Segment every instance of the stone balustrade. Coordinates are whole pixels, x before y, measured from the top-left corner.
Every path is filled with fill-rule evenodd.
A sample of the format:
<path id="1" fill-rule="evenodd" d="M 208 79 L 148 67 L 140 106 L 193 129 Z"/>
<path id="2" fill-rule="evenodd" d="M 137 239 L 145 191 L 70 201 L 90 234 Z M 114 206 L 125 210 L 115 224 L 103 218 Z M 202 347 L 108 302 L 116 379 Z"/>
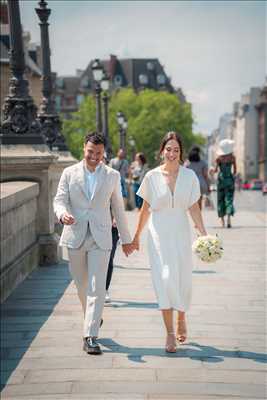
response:
<path id="1" fill-rule="evenodd" d="M 18 284 L 23 281 L 28 274 L 39 264 L 39 249 L 37 229 L 37 211 L 38 203 L 37 198 L 39 194 L 39 184 L 34 182 L 22 181 L 1 182 L 1 258 L 0 271 L 1 293 L 1 302 L 3 302 Z"/>

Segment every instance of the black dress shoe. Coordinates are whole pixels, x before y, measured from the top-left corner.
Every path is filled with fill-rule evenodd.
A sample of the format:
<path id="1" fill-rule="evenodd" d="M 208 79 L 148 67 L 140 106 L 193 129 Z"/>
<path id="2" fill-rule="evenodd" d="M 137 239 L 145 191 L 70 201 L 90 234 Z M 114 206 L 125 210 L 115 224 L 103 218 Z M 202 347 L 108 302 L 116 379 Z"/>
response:
<path id="1" fill-rule="evenodd" d="M 85 338 L 84 339 L 83 350 L 89 354 L 97 355 L 102 354 L 101 348 L 100 347 L 95 337 L 87 337 Z"/>

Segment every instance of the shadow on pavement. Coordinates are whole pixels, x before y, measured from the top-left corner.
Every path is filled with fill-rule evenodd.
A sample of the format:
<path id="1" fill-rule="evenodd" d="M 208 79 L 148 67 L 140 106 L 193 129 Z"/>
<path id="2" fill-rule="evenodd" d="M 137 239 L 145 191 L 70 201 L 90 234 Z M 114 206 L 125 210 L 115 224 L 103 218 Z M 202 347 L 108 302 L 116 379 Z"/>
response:
<path id="1" fill-rule="evenodd" d="M 119 265 L 114 265 L 115 270 L 116 269 L 131 270 L 138 270 L 147 271 L 151 268 L 145 268 L 127 267 Z"/>
<path id="2" fill-rule="evenodd" d="M 185 345 L 179 346 L 176 353 L 165 353 L 164 347 L 160 348 L 150 347 L 152 348 L 140 347 L 141 348 L 136 347 L 132 348 L 121 345 L 112 339 L 107 339 L 103 338 L 98 341 L 109 350 L 104 349 L 104 353 L 111 353 L 128 354 L 128 359 L 138 363 L 146 363 L 147 361 L 143 360 L 143 356 L 152 356 L 178 358 L 187 358 L 201 362 L 214 363 L 223 362 L 227 358 L 244 359 L 253 360 L 260 363 L 267 363 L 267 355 L 263 353 L 259 353 L 236 350 L 227 350 L 223 349 L 221 350 L 212 346 L 201 345 L 194 342 L 190 342 Z"/>
<path id="3" fill-rule="evenodd" d="M 257 225 L 253 226 L 245 225 L 235 225 L 233 224 L 231 228 L 227 228 L 227 227 L 224 228 L 220 226 L 215 226 L 207 225 L 207 228 L 210 229 L 215 229 L 229 231 L 239 229 L 263 229 L 267 227 L 264 225 Z"/>
<path id="4" fill-rule="evenodd" d="M 213 274 L 217 272 L 213 270 L 204 270 L 198 269 L 200 270 L 196 269 L 198 270 L 193 270 L 193 273 L 196 274 Z"/>
<path id="5" fill-rule="evenodd" d="M 158 308 L 158 304 L 156 303 L 146 303 L 142 302 L 130 301 L 115 300 L 110 303 L 110 306 L 114 308 L 122 308 L 126 307 L 133 308 L 145 308 L 156 309 Z"/>
<path id="6" fill-rule="evenodd" d="M 5 386 L 10 376 L 20 362 L 26 352 L 42 327 L 51 315 L 55 307 L 63 295 L 70 283 L 71 279 L 66 262 L 54 266 L 40 267 L 35 270 L 21 283 L 1 306 L 1 391 Z M 57 311 L 55 315 L 68 315 L 69 311 Z"/>

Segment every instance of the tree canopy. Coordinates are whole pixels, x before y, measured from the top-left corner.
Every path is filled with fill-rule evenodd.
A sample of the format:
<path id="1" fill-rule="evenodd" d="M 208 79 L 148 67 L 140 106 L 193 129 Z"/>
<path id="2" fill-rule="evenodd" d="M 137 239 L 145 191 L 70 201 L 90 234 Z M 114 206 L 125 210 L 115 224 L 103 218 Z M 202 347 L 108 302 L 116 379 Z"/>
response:
<path id="1" fill-rule="evenodd" d="M 137 94 L 131 89 L 122 89 L 112 94 L 110 98 L 109 105 L 109 133 L 111 141 L 113 153 L 115 154 L 119 146 L 119 133 L 116 115 L 118 111 L 122 111 L 125 115 L 128 121 L 127 135 L 126 142 L 128 155 L 130 155 L 132 150 L 128 139 L 131 137 L 135 140 L 135 152 L 144 152 L 150 166 L 154 166 L 157 162 L 156 158 L 161 141 L 166 132 L 171 131 L 179 132 L 182 138 L 185 149 L 186 151 L 194 144 L 200 145 L 204 143 L 203 137 L 198 134 L 194 134 L 192 130 L 193 120 L 191 105 L 188 103 L 181 103 L 176 95 L 161 91 L 143 90 Z M 79 110 L 72 115 L 72 119 L 64 121 L 63 128 L 63 132 L 66 138 L 70 150 L 76 158 L 81 159 L 84 137 L 88 132 L 96 129 L 95 124 L 95 99 L 91 96 L 87 96 L 82 103 Z"/>

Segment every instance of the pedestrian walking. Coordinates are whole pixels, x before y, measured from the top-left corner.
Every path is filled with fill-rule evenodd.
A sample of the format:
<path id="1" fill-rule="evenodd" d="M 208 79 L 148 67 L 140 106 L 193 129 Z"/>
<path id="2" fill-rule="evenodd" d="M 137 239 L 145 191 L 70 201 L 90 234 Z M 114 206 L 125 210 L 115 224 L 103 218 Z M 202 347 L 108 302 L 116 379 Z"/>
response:
<path id="1" fill-rule="evenodd" d="M 216 160 L 215 172 L 218 172 L 217 181 L 217 207 L 218 215 L 221 220 L 222 227 L 225 227 L 225 222 L 224 217 L 227 216 L 227 228 L 231 228 L 231 218 L 234 214 L 234 207 L 233 200 L 234 202 L 235 181 L 234 177 L 236 173 L 236 161 L 235 157 L 233 153 L 233 149 L 234 141 L 227 139 L 223 139 L 219 144 L 218 156 Z"/>
<path id="2" fill-rule="evenodd" d="M 117 157 L 111 159 L 109 165 L 112 168 L 116 170 L 120 173 L 121 181 L 121 187 L 122 195 L 124 200 L 125 210 L 127 205 L 127 200 L 129 196 L 129 194 L 126 180 L 129 174 L 129 164 L 126 158 L 125 152 L 123 149 L 119 149 L 117 155 Z"/>
<path id="3" fill-rule="evenodd" d="M 135 201 L 136 207 L 140 210 L 142 206 L 143 200 L 140 196 L 137 195 L 137 192 L 141 184 L 144 177 L 148 170 L 148 167 L 146 163 L 146 159 L 144 154 L 140 152 L 141 153 L 137 153 L 135 157 L 135 161 L 131 164 L 130 171 L 131 175 L 133 192 L 134 192 L 135 196 Z"/>
<path id="4" fill-rule="evenodd" d="M 200 188 L 199 181 L 194 171 L 183 166 L 183 146 L 180 136 L 174 132 L 168 132 L 162 140 L 159 152 L 162 161 L 161 165 L 147 172 L 137 193 L 143 200 L 143 205 L 140 213 L 135 235 L 132 244 L 134 249 L 139 249 L 140 235 L 148 219 L 148 250 L 153 283 L 159 307 L 161 311 L 167 334 L 165 348 L 166 352 L 176 352 L 176 338 L 180 343 L 184 343 L 187 337 L 187 329 L 185 315 L 190 306 L 192 285 L 192 257 L 190 227 L 187 215 L 187 209 L 195 225 L 201 235 L 207 235 L 203 222 L 198 202 L 200 195 Z M 173 317 L 173 310 L 177 311 L 176 333 L 174 332 Z"/>
<path id="5" fill-rule="evenodd" d="M 106 291 L 106 278 L 110 253 L 112 246 L 111 229 L 112 231 L 110 208 L 116 220 L 122 243 L 123 252 L 128 256 L 132 252 L 131 238 L 128 228 L 121 191 L 119 173 L 106 165 L 102 161 L 104 154 L 104 137 L 93 131 L 85 137 L 84 146 L 84 159 L 78 163 L 65 169 L 62 174 L 54 201 L 54 207 L 57 218 L 64 226 L 60 241 L 60 246 L 66 246 L 68 250 L 70 272 L 77 288 L 79 298 L 81 302 L 84 314 L 83 335 L 83 349 L 89 354 L 101 354 L 101 349 L 97 341 L 98 334 L 101 323 Z"/>
<path id="6" fill-rule="evenodd" d="M 200 211 L 202 208 L 202 203 L 203 195 L 208 195 L 209 193 L 209 189 L 208 168 L 207 163 L 203 160 L 201 158 L 201 151 L 199 147 L 198 146 L 194 146 L 191 150 L 188 155 L 188 159 L 185 164 L 187 168 L 189 168 L 193 170 L 196 174 L 199 180 L 200 186 L 201 195 L 198 201 L 199 203 Z"/>

